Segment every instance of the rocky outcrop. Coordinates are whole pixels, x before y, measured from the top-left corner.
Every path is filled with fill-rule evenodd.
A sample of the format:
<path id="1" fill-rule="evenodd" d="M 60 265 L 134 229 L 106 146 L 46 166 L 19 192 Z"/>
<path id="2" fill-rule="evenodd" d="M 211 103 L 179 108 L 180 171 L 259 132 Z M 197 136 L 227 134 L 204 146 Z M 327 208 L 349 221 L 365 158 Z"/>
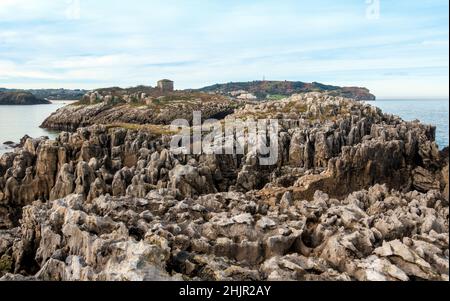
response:
<path id="1" fill-rule="evenodd" d="M 154 98 L 143 93 L 135 92 L 131 94 L 116 95 L 107 89 L 106 91 L 93 91 L 84 96 L 81 102 L 61 108 L 46 119 L 40 127 L 48 129 L 74 132 L 77 128 L 97 124 L 154 124 L 169 125 L 173 121 L 177 119 L 186 119 L 192 122 L 192 111 L 201 111 L 204 119 L 214 118 L 227 115 L 233 113 L 236 104 L 226 98 L 219 96 L 197 93 L 181 93 Z"/>
<path id="2" fill-rule="evenodd" d="M 44 280 L 98 280 L 109 281 L 126 280 L 130 281 L 143 280 L 169 280 L 173 278 L 166 271 L 166 262 L 170 255 L 168 246 L 164 239 L 149 236 L 144 240 L 139 241 L 130 236 L 130 231 L 123 222 L 115 221 L 108 217 L 102 217 L 87 213 L 83 211 L 83 197 L 79 195 L 73 195 L 62 200 L 54 201 L 51 209 L 45 204 L 35 204 L 24 209 L 20 240 L 16 241 L 12 247 L 12 254 L 15 264 L 15 272 L 33 272 L 34 267 L 39 269 L 34 278 Z M 101 206 L 107 205 L 98 203 Z"/>
<path id="3" fill-rule="evenodd" d="M 257 117 L 280 120 L 278 160 L 271 166 L 262 166 L 253 152 L 243 155 L 179 155 L 169 148 L 170 134 L 100 125 L 77 129 L 74 133 L 63 132 L 55 140 L 27 138 L 15 152 L 3 155 L 0 160 L 0 266 L 5 280 L 28 278 L 39 280 L 394 280 L 448 280 L 448 152 L 439 152 L 434 141 L 435 128 L 415 122 L 406 122 L 368 105 L 351 100 L 317 93 L 312 93 L 239 109 L 225 119 Z"/>
<path id="4" fill-rule="evenodd" d="M 34 105 L 49 104 L 52 102 L 42 99 L 40 99 L 36 97 L 32 94 L 27 92 L 1 92 L 0 90 L 0 105 Z"/>
<path id="5" fill-rule="evenodd" d="M 221 193 L 202 196 L 194 200 L 189 198 L 179 201 L 162 190 L 151 192 L 143 198 L 102 196 L 86 203 L 82 195 L 70 195 L 63 199 L 47 203 L 37 202 L 24 208 L 23 219 L 15 240 L 7 242 L 9 249 L 4 254 L 14 262 L 14 272 L 32 276 L 41 280 L 167 280 L 171 279 L 236 280 L 448 280 L 448 205 L 437 191 L 424 194 L 415 192 L 404 194 L 377 185 L 366 191 L 356 192 L 340 201 L 318 191 L 312 201 L 295 200 L 291 203 L 268 205 L 264 199 L 257 198 L 251 193 Z"/>

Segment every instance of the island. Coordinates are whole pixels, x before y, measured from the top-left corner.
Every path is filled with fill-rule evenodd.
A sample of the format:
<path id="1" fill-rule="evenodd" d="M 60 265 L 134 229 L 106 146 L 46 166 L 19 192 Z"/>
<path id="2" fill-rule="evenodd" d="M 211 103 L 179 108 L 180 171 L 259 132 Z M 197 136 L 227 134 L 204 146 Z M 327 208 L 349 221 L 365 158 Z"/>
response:
<path id="1" fill-rule="evenodd" d="M 0 92 L 0 105 L 34 105 L 51 104 L 51 102 L 47 100 L 38 98 L 32 94 L 28 92 Z"/>
<path id="2" fill-rule="evenodd" d="M 55 100 L 80 100 L 84 94 L 88 92 L 88 90 L 78 89 L 66 89 L 62 88 L 56 89 L 24 89 L 26 90 L 18 89 L 12 89 L 0 88 L 0 92 L 18 92 L 31 93 L 36 97 L 40 99 Z"/>

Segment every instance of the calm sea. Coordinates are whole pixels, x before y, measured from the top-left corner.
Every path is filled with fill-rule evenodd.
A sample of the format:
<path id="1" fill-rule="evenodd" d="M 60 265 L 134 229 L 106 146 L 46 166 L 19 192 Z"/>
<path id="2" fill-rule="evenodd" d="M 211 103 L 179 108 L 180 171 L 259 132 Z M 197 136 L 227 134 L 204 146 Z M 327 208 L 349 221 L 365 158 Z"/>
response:
<path id="1" fill-rule="evenodd" d="M 7 141 L 17 142 L 26 134 L 32 137 L 48 136 L 52 138 L 56 136 L 57 132 L 50 132 L 38 127 L 45 119 L 48 116 L 59 108 L 66 105 L 71 102 L 65 101 L 56 101 L 49 105 L 25 106 L 0 106 L 0 154 L 8 151 L 7 147 L 2 144 Z M 410 121 L 417 119 L 425 123 L 432 124 L 437 126 L 437 143 L 442 148 L 449 145 L 449 105 L 448 100 L 390 100 L 384 99 L 369 103 L 380 108 L 385 112 L 391 113 Z"/>
<path id="2" fill-rule="evenodd" d="M 449 103 L 448 99 L 430 100 L 403 100 L 384 99 L 369 103 L 378 107 L 383 110 L 383 112 L 394 114 L 399 116 L 405 120 L 410 121 L 418 119 L 423 123 L 435 125 L 437 127 L 436 134 L 436 141 L 441 149 L 449 145 Z"/>
<path id="3" fill-rule="evenodd" d="M 39 127 L 46 118 L 47 117 L 58 109 L 70 103 L 70 101 L 55 101 L 51 104 L 45 105 L 23 106 L 0 106 L 0 154 L 8 151 L 8 147 L 2 143 L 9 141 L 18 143 L 22 137 L 26 135 L 33 137 L 49 136 L 51 138 L 55 137 L 58 133 L 49 131 L 39 128 Z"/>

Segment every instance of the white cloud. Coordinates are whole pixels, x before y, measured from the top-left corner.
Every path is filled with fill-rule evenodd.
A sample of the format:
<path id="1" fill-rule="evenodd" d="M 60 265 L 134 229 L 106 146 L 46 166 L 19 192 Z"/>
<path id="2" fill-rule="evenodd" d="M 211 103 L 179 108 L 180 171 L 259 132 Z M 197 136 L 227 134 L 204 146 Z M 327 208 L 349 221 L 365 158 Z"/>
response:
<path id="1" fill-rule="evenodd" d="M 28 79 L 58 79 L 58 77 L 50 73 L 43 72 L 26 66 L 21 66 L 14 63 L 10 61 L 0 61 L 0 79 L 6 80 L 11 79 L 23 78 Z"/>
<path id="2" fill-rule="evenodd" d="M 440 16 L 418 13 L 412 18 L 401 10 L 391 14 L 387 9 L 388 3 L 383 6 L 382 19 L 378 22 L 370 22 L 366 19 L 364 1 L 357 5 L 349 1 L 338 5 L 331 1 L 322 0 L 301 5 L 296 1 L 285 0 L 277 3 L 270 1 L 182 1 L 170 0 L 164 1 L 132 0 L 125 3 L 119 0 L 81 0 L 81 20 L 68 20 L 66 14 L 68 0 L 0 0 L 0 77 L 2 86 L 38 86 L 95 87 L 117 85 L 151 84 L 161 77 L 172 77 L 180 88 L 197 87 L 216 82 L 260 79 L 264 74 L 268 78 L 326 82 L 332 84 L 368 86 L 377 93 L 384 94 L 397 87 L 398 93 L 410 93 L 409 83 L 419 90 L 418 79 L 426 75 L 424 92 L 443 91 L 440 81 L 448 65 L 448 27 L 435 24 Z M 421 69 L 431 70 L 425 74 Z"/>
<path id="3" fill-rule="evenodd" d="M 449 46 L 449 40 L 426 40 L 421 43 L 425 46 Z"/>
<path id="4" fill-rule="evenodd" d="M 0 17 L 2 21 L 34 20 L 37 20 L 43 18 L 49 18 L 47 17 L 58 15 L 61 9 L 65 5 L 64 1 L 58 0 L 53 1 L 47 0 L 41 0 L 37 1 L 33 0 L 0 0 Z"/>

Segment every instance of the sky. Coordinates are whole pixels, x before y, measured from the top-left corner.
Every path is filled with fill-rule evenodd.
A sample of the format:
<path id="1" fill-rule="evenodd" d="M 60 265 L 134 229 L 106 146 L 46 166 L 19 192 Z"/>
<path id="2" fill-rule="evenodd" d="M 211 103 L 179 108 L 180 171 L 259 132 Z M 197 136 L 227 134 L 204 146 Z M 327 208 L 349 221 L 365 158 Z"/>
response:
<path id="1" fill-rule="evenodd" d="M 169 78 L 175 81 L 176 89 L 197 88 L 217 83 L 259 80 L 294 80 L 348 86 L 365 86 L 380 98 L 434 98 L 449 97 L 449 0 L 345 0 L 341 1 L 327 0 L 304 1 L 298 0 L 102 0 L 0 0 L 0 87 L 15 88 L 79 88 L 90 89 L 115 86 L 155 85 L 158 79 Z"/>

